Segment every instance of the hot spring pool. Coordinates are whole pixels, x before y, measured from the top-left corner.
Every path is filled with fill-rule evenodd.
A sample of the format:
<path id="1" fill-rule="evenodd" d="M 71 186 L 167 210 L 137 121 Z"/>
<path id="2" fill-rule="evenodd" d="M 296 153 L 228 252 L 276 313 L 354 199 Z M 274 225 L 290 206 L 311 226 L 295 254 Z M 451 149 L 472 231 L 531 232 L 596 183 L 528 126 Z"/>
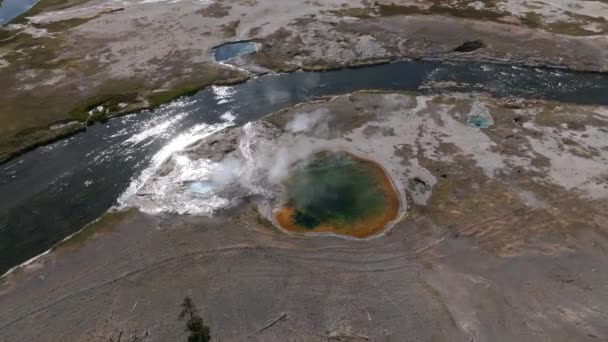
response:
<path id="1" fill-rule="evenodd" d="M 228 60 L 235 57 L 252 53 L 258 51 L 258 46 L 255 42 L 245 41 L 237 42 L 227 43 L 219 46 L 213 49 L 213 56 L 216 61 L 221 62 Z"/>
<path id="2" fill-rule="evenodd" d="M 320 152 L 311 159 L 294 166 L 294 171 L 284 184 L 285 194 L 284 204 L 275 213 L 276 222 L 284 229 L 294 232 L 324 232 L 363 238 L 376 234 L 384 230 L 387 225 L 397 217 L 400 206 L 399 196 L 392 183 L 382 167 L 372 161 L 360 158 L 346 152 Z"/>

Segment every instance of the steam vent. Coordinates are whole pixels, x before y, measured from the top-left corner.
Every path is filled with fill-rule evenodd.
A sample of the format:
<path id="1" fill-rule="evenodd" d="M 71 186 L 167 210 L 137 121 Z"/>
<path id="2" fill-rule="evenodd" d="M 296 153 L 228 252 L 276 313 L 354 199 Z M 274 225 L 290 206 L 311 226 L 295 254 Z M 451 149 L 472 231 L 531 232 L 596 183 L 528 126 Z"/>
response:
<path id="1" fill-rule="evenodd" d="M 312 159 L 295 165 L 293 174 L 285 181 L 286 198 L 285 205 L 276 212 L 276 220 L 281 227 L 292 232 L 329 232 L 361 238 L 368 237 L 383 231 L 387 225 L 397 217 L 400 205 L 397 193 L 392 183 L 382 167 L 371 161 L 343 152 L 334 153 L 324 152 L 316 154 Z"/>

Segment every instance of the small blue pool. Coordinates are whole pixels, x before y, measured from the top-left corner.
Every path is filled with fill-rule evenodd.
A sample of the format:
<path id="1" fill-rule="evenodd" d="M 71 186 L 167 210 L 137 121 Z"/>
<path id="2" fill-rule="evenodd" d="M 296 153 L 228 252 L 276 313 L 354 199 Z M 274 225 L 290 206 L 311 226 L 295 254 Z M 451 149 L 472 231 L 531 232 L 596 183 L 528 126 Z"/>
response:
<path id="1" fill-rule="evenodd" d="M 253 42 L 245 41 L 237 42 L 224 44 L 217 47 L 213 49 L 213 55 L 215 60 L 219 62 L 225 61 L 232 58 L 251 53 L 258 51 L 258 44 Z"/>

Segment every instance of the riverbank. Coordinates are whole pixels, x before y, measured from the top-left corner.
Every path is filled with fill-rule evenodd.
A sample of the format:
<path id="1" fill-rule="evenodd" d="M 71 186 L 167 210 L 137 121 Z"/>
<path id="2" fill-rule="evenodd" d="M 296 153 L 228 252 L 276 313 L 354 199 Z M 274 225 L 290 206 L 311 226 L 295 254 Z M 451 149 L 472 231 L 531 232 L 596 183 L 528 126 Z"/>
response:
<path id="1" fill-rule="evenodd" d="M 195 300 L 214 337 L 224 340 L 282 341 L 293 338 L 307 341 L 401 339 L 451 341 L 490 340 L 497 335 L 506 340 L 544 341 L 603 340 L 608 336 L 603 310 L 608 294 L 605 287 L 608 275 L 601 272 L 608 247 L 606 211 L 608 188 L 604 176 L 608 163 L 606 149 L 608 113 L 605 106 L 586 106 L 517 98 L 499 99 L 479 94 L 422 95 L 415 93 L 358 92 L 289 107 L 247 127 L 232 127 L 173 152 L 133 198 L 132 206 L 147 202 L 140 210 L 109 214 L 37 260 L 0 279 L 0 329 L 7 340 L 70 340 L 103 341 L 120 334 L 149 334 L 151 342 L 184 339 L 184 322 L 178 321 L 179 304 L 187 294 Z M 243 150 L 254 154 L 258 169 L 240 175 L 238 185 L 245 184 L 246 175 L 265 175 L 264 165 L 276 166 L 272 159 L 258 158 L 282 148 L 294 159 L 304 146 L 353 151 L 357 155 L 370 156 L 387 170 L 399 191 L 408 195 L 408 212 L 385 234 L 365 240 L 286 233 L 272 225 L 264 209 L 264 195 L 274 192 L 262 191 L 210 216 L 177 215 L 159 199 L 173 191 L 186 191 L 191 181 L 187 161 L 238 161 Z M 145 190 L 160 184 L 174 184 L 179 175 L 183 186 L 167 187 L 163 193 Z M 240 185 L 221 193 L 239 194 Z M 300 118 L 317 118 L 304 127 Z M 191 204 L 185 196 L 179 207 Z"/>
<path id="2" fill-rule="evenodd" d="M 528 8 L 497 0 L 483 7 L 467 1 L 451 5 L 402 1 L 394 5 L 382 1 L 372 4 L 364 0 L 360 4 L 329 0 L 306 4 L 293 0 L 277 4 L 272 1 L 242 1 L 203 3 L 185 1 L 167 2 L 126 1 L 121 3 L 102 1 L 54 1 L 42 0 L 28 13 L 0 31 L 0 86 L 7 91 L 0 94 L 0 103 L 4 109 L 0 115 L 0 160 L 4 161 L 35 146 L 54 140 L 57 136 L 49 127 L 74 120 L 83 124 L 106 120 L 108 117 L 151 107 L 194 92 L 209 85 L 242 82 L 251 76 L 247 72 L 213 62 L 211 51 L 213 47 L 229 41 L 254 40 L 262 44 L 259 52 L 230 62 L 256 74 L 302 70 L 324 70 L 381 63 L 402 58 L 481 61 L 546 66 L 598 72 L 608 71 L 605 55 L 608 50 L 603 20 L 594 13 L 602 13 L 605 4 L 591 0 L 582 6 L 546 11 L 544 7 Z"/>

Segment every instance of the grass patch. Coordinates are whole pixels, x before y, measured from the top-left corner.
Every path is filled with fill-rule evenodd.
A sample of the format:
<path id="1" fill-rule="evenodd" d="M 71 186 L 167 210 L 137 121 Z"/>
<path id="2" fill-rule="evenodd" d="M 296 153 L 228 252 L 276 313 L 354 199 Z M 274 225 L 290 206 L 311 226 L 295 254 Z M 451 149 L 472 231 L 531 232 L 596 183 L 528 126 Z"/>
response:
<path id="1" fill-rule="evenodd" d="M 432 5 L 429 10 L 431 13 L 451 15 L 457 17 L 482 20 L 496 20 L 507 15 L 507 13 L 500 11 L 496 10 L 482 9 L 478 9 L 471 7 L 464 7 L 460 8 L 450 7 L 438 5 Z"/>
<path id="2" fill-rule="evenodd" d="M 447 6 L 440 1 L 434 0 L 432 6 L 425 8 L 411 5 L 407 6 L 392 4 L 369 7 L 357 8 L 344 8 L 337 10 L 327 11 L 338 17 L 352 17 L 362 19 L 367 19 L 379 17 L 383 17 L 417 15 L 442 15 L 468 19 L 492 21 L 501 22 L 501 18 L 509 15 L 509 13 L 496 9 L 494 1 L 489 0 L 485 1 L 486 8 L 478 9 L 464 4 L 462 5 Z M 528 27 L 542 29 L 554 33 L 573 36 L 580 36 L 599 35 L 608 33 L 608 21 L 602 17 L 598 18 L 569 12 L 564 12 L 573 19 L 569 21 L 564 20 L 550 23 L 543 22 L 543 17 L 539 14 L 535 12 L 527 12 L 525 16 L 520 18 L 521 23 Z M 594 23 L 598 25 L 600 29 L 599 31 L 594 31 L 584 28 L 585 24 Z"/>
<path id="3" fill-rule="evenodd" d="M 428 202 L 427 209 L 431 212 L 432 216 L 438 219 L 443 218 L 443 215 L 450 206 L 451 205 L 450 196 L 453 190 L 454 185 L 451 180 L 440 179 L 440 180 L 433 188 L 432 194 Z"/>
<path id="4" fill-rule="evenodd" d="M 317 60 L 306 61 L 301 67 L 303 71 L 325 71 L 336 70 L 340 69 L 344 67 L 344 65 L 338 63 L 332 62 L 328 62 L 321 59 Z"/>
<path id="5" fill-rule="evenodd" d="M 266 52 L 262 52 L 258 51 L 249 57 L 255 63 L 260 66 L 274 71 L 280 73 L 287 73 L 295 71 L 299 69 L 299 65 L 289 63 L 283 58 L 278 58 L 274 53 Z"/>
<path id="6" fill-rule="evenodd" d="M 221 26 L 221 29 L 224 35 L 224 37 L 228 38 L 236 36 L 237 32 L 236 31 L 240 23 L 240 20 L 235 20 Z"/>
<path id="7" fill-rule="evenodd" d="M 196 78 L 186 79 L 176 85 L 171 89 L 149 93 L 146 97 L 150 103 L 150 107 L 155 107 L 181 97 L 193 95 L 204 88 L 213 84 L 220 85 L 231 85 L 242 82 L 248 79 L 247 75 L 235 70 L 229 69 L 212 64 L 200 65 L 197 69 L 191 71 L 189 75 L 184 75 L 184 78 L 194 75 L 205 75 L 201 78 Z"/>
<path id="8" fill-rule="evenodd" d="M 442 15 L 446 15 L 463 18 L 483 20 L 496 20 L 506 15 L 506 13 L 497 10 L 485 9 L 477 9 L 473 7 L 466 6 L 462 7 L 452 7 L 443 5 L 438 1 L 434 1 L 436 2 L 427 9 L 426 9 L 415 6 L 385 5 L 381 5 L 377 7 L 377 13 L 381 16 L 412 15 L 416 14 L 431 15 L 437 14 Z"/>
<path id="9" fill-rule="evenodd" d="M 365 8 L 345 8 L 337 10 L 333 10 L 327 11 L 331 14 L 340 17 L 352 17 L 356 18 L 365 19 L 372 18 L 377 16 L 372 8 L 367 7 Z"/>
<path id="10" fill-rule="evenodd" d="M 417 6 L 409 5 L 411 6 L 404 6 L 391 4 L 389 5 L 382 5 L 378 6 L 376 11 L 379 16 L 387 17 L 392 16 L 406 15 L 427 14 L 431 14 L 429 11 Z"/>
<path id="11" fill-rule="evenodd" d="M 56 21 L 44 24 L 34 24 L 34 26 L 38 28 L 45 29 L 51 33 L 63 32 L 88 22 L 99 17 L 99 15 L 87 18 L 75 18 L 64 20 Z"/>
<path id="12" fill-rule="evenodd" d="M 543 22 L 543 18 L 540 14 L 533 12 L 528 12 L 525 17 L 521 18 L 522 23 L 531 28 L 539 28 L 553 33 L 574 36 L 582 36 L 599 35 L 608 33 L 608 20 L 584 15 L 577 14 L 572 12 L 566 12 L 564 13 L 573 19 L 569 21 L 563 20 L 547 23 Z M 596 24 L 600 31 L 594 31 L 583 28 L 587 24 Z"/>
<path id="13" fill-rule="evenodd" d="M 362 8 L 346 8 L 330 11 L 329 12 L 339 17 L 353 17 L 363 19 L 378 17 L 402 16 L 413 15 L 446 15 L 463 18 L 483 20 L 496 20 L 506 15 L 506 13 L 501 11 L 488 9 L 477 9 L 473 7 L 466 6 L 460 7 L 453 7 L 442 5 L 440 1 L 436 1 L 428 8 L 424 8 L 412 5 L 406 6 L 393 4 Z"/>
<path id="14" fill-rule="evenodd" d="M 9 38 L 0 42 L 0 48 L 10 52 L 2 57 L 4 59 L 19 70 L 30 69 L 46 69 L 55 68 L 65 61 L 58 60 L 58 52 L 63 41 L 59 38 L 45 36 L 41 37 L 35 37 L 23 32 L 15 33 Z"/>
<path id="15" fill-rule="evenodd" d="M 521 18 L 522 23 L 528 26 L 533 28 L 537 28 L 543 26 L 542 16 L 540 14 L 533 12 L 527 12 L 525 16 L 526 17 Z"/>
<path id="16" fill-rule="evenodd" d="M 267 37 L 267 41 L 273 42 L 277 46 L 281 45 L 279 49 L 275 49 L 266 43 L 262 49 L 246 57 L 256 64 L 265 68 L 279 72 L 291 72 L 297 70 L 299 67 L 295 64 L 289 62 L 300 49 L 303 43 L 301 37 L 297 35 L 292 36 L 292 32 L 282 27 Z"/>
<path id="17" fill-rule="evenodd" d="M 33 6 L 26 12 L 14 19 L 11 23 L 24 23 L 27 21 L 26 18 L 40 14 L 44 12 L 54 11 L 63 9 L 85 3 L 92 0 L 41 0 Z"/>
<path id="18" fill-rule="evenodd" d="M 86 100 L 83 104 L 77 107 L 70 112 L 70 117 L 78 121 L 91 123 L 99 121 L 104 122 L 113 113 L 119 112 L 123 109 L 119 104 L 124 104 L 128 105 L 136 102 L 139 95 L 137 90 L 121 93 L 100 95 Z M 99 107 L 104 107 L 99 111 L 95 111 Z"/>
<path id="19" fill-rule="evenodd" d="M 18 31 L 10 30 L 4 27 L 0 26 L 0 46 L 2 45 L 13 38 L 18 33 L 20 33 Z"/>
<path id="20" fill-rule="evenodd" d="M 37 147 L 69 136 L 79 132 L 85 130 L 85 126 L 81 124 L 73 123 L 57 129 L 52 130 L 48 129 L 31 129 L 23 131 L 18 134 L 0 140 L 0 164 L 16 156 L 31 150 Z"/>
<path id="21" fill-rule="evenodd" d="M 603 34 L 605 32 L 605 28 L 602 32 L 598 32 L 585 29 L 581 23 L 577 22 L 562 21 L 560 21 L 549 23 L 544 26 L 546 30 L 554 33 L 573 36 L 586 36 Z"/>
<path id="22" fill-rule="evenodd" d="M 195 94 L 207 85 L 205 84 L 189 84 L 191 85 L 186 85 L 179 88 L 158 92 L 152 93 L 148 98 L 152 106 L 158 106 L 162 104 L 167 103 L 171 101 L 180 97 L 186 96 L 190 96 Z"/>
<path id="23" fill-rule="evenodd" d="M 222 18 L 229 15 L 230 10 L 232 9 L 232 6 L 227 6 L 220 3 L 215 3 L 215 2 L 197 11 L 196 13 L 200 15 L 205 17 Z"/>

